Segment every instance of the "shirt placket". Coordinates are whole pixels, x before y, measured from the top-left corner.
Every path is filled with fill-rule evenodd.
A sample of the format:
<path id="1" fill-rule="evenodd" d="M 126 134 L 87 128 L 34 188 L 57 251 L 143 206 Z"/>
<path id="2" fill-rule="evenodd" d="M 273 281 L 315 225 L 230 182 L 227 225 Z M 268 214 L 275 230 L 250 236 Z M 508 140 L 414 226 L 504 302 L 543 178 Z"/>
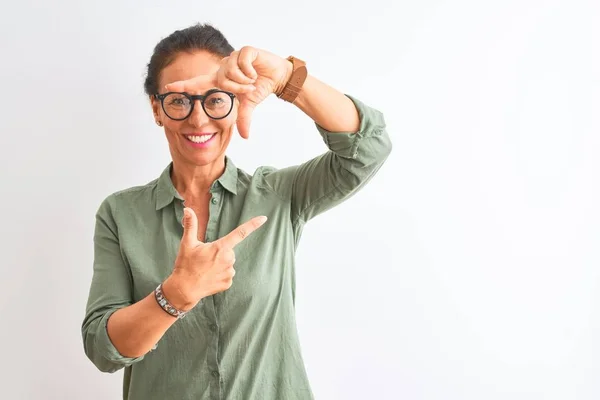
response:
<path id="1" fill-rule="evenodd" d="M 210 296 L 204 299 L 204 306 L 203 310 L 208 324 L 207 330 L 210 343 L 208 351 L 208 366 L 210 370 L 210 375 L 212 380 L 210 394 L 213 399 L 222 399 L 222 386 L 223 380 L 218 360 L 219 348 L 219 326 L 216 312 L 214 296 Z M 223 200 L 223 188 L 215 182 L 210 189 L 211 197 L 209 204 L 209 215 L 206 229 L 205 242 L 211 242 L 217 239 L 218 231 L 218 222 Z"/>

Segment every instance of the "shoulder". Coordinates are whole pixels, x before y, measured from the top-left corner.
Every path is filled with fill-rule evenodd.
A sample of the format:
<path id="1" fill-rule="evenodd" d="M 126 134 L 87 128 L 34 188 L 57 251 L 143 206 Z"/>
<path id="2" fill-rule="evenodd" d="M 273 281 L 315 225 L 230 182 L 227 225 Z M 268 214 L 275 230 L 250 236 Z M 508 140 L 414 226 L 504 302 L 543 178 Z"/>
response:
<path id="1" fill-rule="evenodd" d="M 110 214 L 114 215 L 118 210 L 126 209 L 135 205 L 138 207 L 148 204 L 153 204 L 152 200 L 157 188 L 158 182 L 158 177 L 148 183 L 129 187 L 117 190 L 105 196 L 101 201 L 97 211 L 98 214 Z"/>
<path id="2" fill-rule="evenodd" d="M 296 172 L 297 166 L 276 167 L 271 165 L 259 165 L 252 174 L 238 168 L 238 179 L 241 184 L 248 187 L 253 186 L 267 190 L 275 194 L 279 197 L 284 199 L 288 199 L 290 194 Z"/>

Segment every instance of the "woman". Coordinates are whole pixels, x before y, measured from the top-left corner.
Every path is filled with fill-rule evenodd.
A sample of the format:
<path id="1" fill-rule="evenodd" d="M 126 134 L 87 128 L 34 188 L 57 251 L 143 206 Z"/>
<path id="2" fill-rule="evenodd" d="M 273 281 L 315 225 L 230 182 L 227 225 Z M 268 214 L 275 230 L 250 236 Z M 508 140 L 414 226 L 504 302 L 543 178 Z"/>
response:
<path id="1" fill-rule="evenodd" d="M 382 114 L 351 97 L 341 93 L 310 76 L 302 60 L 282 58 L 266 51 L 247 46 L 236 52 L 219 31 L 208 25 L 197 25 L 175 32 L 158 43 L 150 60 L 145 86 L 157 124 L 164 129 L 172 160 L 160 177 L 150 183 L 111 194 L 102 202 L 96 216 L 93 277 L 82 332 L 86 355 L 101 371 L 113 372 L 125 367 L 123 398 L 131 400 L 174 399 L 238 399 L 285 400 L 313 398 L 303 363 L 296 329 L 294 309 L 294 254 L 305 222 L 350 197 L 376 174 L 392 149 Z M 255 107 L 272 93 L 297 107 L 313 120 L 329 151 L 300 165 L 282 169 L 260 167 L 251 175 L 236 167 L 225 153 L 236 125 L 241 136 L 249 138 L 250 117 Z"/>

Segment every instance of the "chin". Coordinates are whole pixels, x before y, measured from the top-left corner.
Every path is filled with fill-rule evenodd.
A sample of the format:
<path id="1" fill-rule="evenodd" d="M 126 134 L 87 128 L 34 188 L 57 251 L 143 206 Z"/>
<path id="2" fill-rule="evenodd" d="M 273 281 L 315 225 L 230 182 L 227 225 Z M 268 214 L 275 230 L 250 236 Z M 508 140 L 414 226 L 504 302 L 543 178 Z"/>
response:
<path id="1" fill-rule="evenodd" d="M 197 166 L 206 166 L 211 164 L 220 162 L 224 156 L 224 152 L 219 150 L 214 150 L 210 151 L 198 151 L 194 154 L 188 157 L 189 162 Z"/>
<path id="2" fill-rule="evenodd" d="M 211 154 L 212 155 L 207 154 L 205 155 L 197 155 L 193 157 L 188 158 L 188 161 L 192 164 L 193 164 L 197 166 L 204 166 L 209 165 L 219 160 L 220 156 L 221 155 Z"/>

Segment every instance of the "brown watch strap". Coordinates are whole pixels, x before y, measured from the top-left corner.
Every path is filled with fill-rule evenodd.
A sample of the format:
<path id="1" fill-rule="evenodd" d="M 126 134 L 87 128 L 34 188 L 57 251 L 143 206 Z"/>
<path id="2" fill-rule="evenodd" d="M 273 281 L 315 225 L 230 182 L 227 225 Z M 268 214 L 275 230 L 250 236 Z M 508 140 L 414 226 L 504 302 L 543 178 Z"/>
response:
<path id="1" fill-rule="evenodd" d="M 306 63 L 302 60 L 292 56 L 291 56 L 286 59 L 292 62 L 293 66 L 291 76 L 288 82 L 282 91 L 282 92 L 277 96 L 285 101 L 292 103 L 296 98 L 300 92 L 305 81 L 307 77 L 307 72 Z"/>

